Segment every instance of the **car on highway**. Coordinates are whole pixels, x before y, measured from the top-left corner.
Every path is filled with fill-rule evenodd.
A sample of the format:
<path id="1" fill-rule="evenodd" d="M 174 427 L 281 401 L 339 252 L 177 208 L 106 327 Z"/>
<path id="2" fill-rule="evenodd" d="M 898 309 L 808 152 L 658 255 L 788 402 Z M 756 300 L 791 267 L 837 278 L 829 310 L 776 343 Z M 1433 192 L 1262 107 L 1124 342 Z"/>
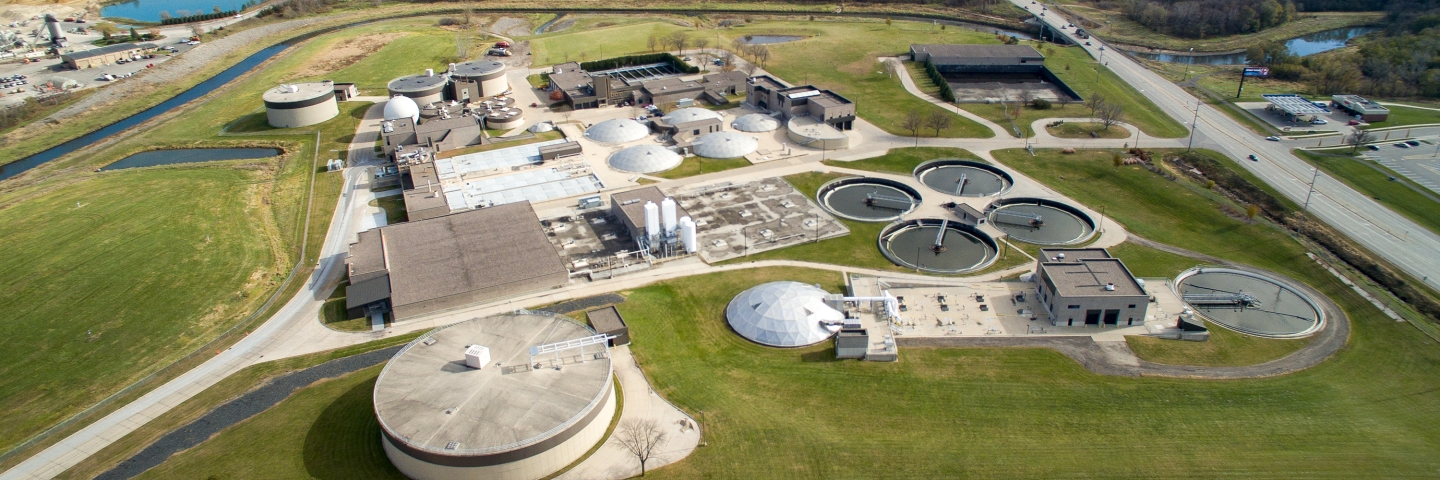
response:
<path id="1" fill-rule="evenodd" d="M 1265 140 L 1273 141 L 1277 141 L 1277 142 L 1281 140 L 1280 137 L 1276 136 L 1269 136 L 1265 138 L 1267 139 Z"/>
<path id="2" fill-rule="evenodd" d="M 1419 141 L 1412 140 L 1410 141 L 1403 142 L 1413 147 L 1417 147 L 1421 145 Z"/>
<path id="3" fill-rule="evenodd" d="M 1404 142 L 1399 142 L 1394 144 L 1395 147 L 1400 148 L 1410 148 L 1410 145 L 1409 145 Z"/>
<path id="4" fill-rule="evenodd" d="M 1089 41 L 1086 41 L 1085 44 L 1086 46 L 1090 46 L 1093 44 Z"/>
<path id="5" fill-rule="evenodd" d="M 1258 158 L 1255 154 L 1249 154 L 1247 158 L 1252 161 L 1254 161 L 1258 162 L 1259 159 Z"/>

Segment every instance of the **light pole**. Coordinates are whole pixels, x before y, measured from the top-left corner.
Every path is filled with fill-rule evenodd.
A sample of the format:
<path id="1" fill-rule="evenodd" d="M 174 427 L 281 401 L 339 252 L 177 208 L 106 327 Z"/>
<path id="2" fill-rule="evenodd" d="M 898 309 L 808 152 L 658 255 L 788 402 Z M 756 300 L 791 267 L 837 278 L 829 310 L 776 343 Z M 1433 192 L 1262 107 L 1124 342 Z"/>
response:
<path id="1" fill-rule="evenodd" d="M 1190 47 L 1189 50 L 1190 55 L 1187 56 L 1187 68 L 1185 72 L 1184 78 L 1182 78 L 1182 82 L 1189 80 L 1188 79 L 1188 75 L 1193 65 L 1193 53 L 1194 47 Z"/>
<path id="2" fill-rule="evenodd" d="M 1192 121 L 1192 127 L 1188 144 L 1187 145 L 1187 153 L 1190 152 L 1193 146 L 1193 141 L 1196 129 L 1198 129 L 1198 113 L 1201 105 L 1201 101 L 1197 100 L 1197 104 Z"/>
<path id="3" fill-rule="evenodd" d="M 1302 213 L 1308 213 L 1308 206 L 1310 202 L 1312 196 L 1315 190 L 1315 184 L 1318 179 L 1318 168 L 1312 168 L 1313 174 L 1309 189 L 1304 205 L 1302 208 Z"/>

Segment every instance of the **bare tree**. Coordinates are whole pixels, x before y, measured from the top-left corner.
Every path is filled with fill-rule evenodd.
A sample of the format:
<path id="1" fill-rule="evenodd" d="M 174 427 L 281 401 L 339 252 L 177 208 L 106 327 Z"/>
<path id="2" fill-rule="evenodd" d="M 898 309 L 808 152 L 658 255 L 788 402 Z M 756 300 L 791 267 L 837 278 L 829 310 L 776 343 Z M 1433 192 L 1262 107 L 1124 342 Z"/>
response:
<path id="1" fill-rule="evenodd" d="M 721 52 L 719 59 L 722 61 L 721 70 L 725 72 L 735 71 L 736 67 L 734 64 L 735 60 L 734 54 L 727 50 Z"/>
<path id="2" fill-rule="evenodd" d="M 758 65 L 753 62 L 747 61 L 741 66 L 748 76 L 754 76 L 758 69 Z"/>
<path id="3" fill-rule="evenodd" d="M 702 51 L 709 45 L 709 39 L 702 37 L 697 37 L 692 42 L 695 48 Z"/>
<path id="4" fill-rule="evenodd" d="M 652 52 L 656 52 L 657 46 L 661 44 L 660 38 L 656 35 L 650 35 L 647 39 L 647 48 Z"/>
<path id="5" fill-rule="evenodd" d="M 684 50 L 689 44 L 690 40 L 687 34 L 683 31 L 675 31 L 670 36 L 670 44 L 682 55 L 684 54 Z"/>
<path id="6" fill-rule="evenodd" d="M 654 419 L 630 419 L 621 422 L 614 434 L 615 442 L 637 459 L 641 468 L 641 476 L 645 475 L 647 462 L 655 457 L 660 447 L 667 439 L 667 435 Z"/>
<path id="7" fill-rule="evenodd" d="M 925 126 L 925 121 L 919 112 L 913 110 L 909 110 L 901 123 L 902 128 L 911 132 L 912 136 L 915 137 L 916 145 L 918 148 L 918 131 Z"/>
<path id="8" fill-rule="evenodd" d="M 941 131 L 951 126 L 953 119 L 952 115 L 947 111 L 939 109 L 933 109 L 925 119 L 925 126 L 935 130 L 935 136 L 939 137 Z"/>
<path id="9" fill-rule="evenodd" d="M 767 47 L 760 45 L 756 46 L 754 50 L 756 59 L 760 64 L 763 67 L 768 60 L 770 53 Z"/>
<path id="10" fill-rule="evenodd" d="M 1355 129 L 1354 133 L 1346 138 L 1346 143 L 1352 146 L 1352 155 L 1361 146 L 1373 142 L 1375 138 L 1374 134 L 1367 130 Z"/>
<path id="11" fill-rule="evenodd" d="M 1089 109 L 1091 118 L 1096 117 L 1096 112 L 1100 110 L 1103 105 L 1105 105 L 1105 97 L 1099 93 L 1094 93 L 1092 96 L 1084 101 L 1085 107 Z"/>
<path id="12" fill-rule="evenodd" d="M 1122 106 L 1116 103 L 1106 103 L 1095 113 L 1105 130 L 1117 123 L 1122 119 L 1124 114 Z"/>
<path id="13" fill-rule="evenodd" d="M 887 60 L 882 63 L 884 70 L 889 78 L 893 79 L 898 73 L 901 67 L 898 61 L 891 59 L 893 60 Z"/>

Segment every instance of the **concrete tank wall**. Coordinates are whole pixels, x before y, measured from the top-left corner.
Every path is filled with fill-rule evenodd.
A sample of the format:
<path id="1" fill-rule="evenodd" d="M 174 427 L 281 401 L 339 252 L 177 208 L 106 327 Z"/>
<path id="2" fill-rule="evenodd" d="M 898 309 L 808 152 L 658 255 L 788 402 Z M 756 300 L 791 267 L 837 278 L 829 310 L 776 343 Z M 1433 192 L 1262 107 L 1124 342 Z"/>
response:
<path id="1" fill-rule="evenodd" d="M 269 125 L 279 128 L 292 128 L 312 125 L 324 122 L 338 115 L 338 106 L 333 96 L 326 101 L 313 105 L 297 108 L 282 108 L 268 105 L 266 111 Z"/>
<path id="2" fill-rule="evenodd" d="M 508 78 L 502 72 L 493 78 L 483 79 L 480 83 L 481 95 L 486 97 L 498 95 L 503 93 L 510 89 Z"/>
<path id="3" fill-rule="evenodd" d="M 502 121 L 494 120 L 487 120 L 486 124 L 487 128 L 502 130 L 514 129 L 523 126 L 524 122 L 523 115 L 518 115 Z"/>
<path id="4" fill-rule="evenodd" d="M 612 387 L 599 408 L 600 410 L 581 431 L 562 443 L 540 454 L 505 464 L 476 467 L 453 467 L 434 464 L 411 457 L 392 444 L 388 437 L 382 434 L 382 445 L 389 459 L 407 477 L 418 480 L 453 480 L 479 478 L 502 480 L 534 480 L 550 475 L 580 458 L 602 439 L 615 413 L 615 392 Z"/>

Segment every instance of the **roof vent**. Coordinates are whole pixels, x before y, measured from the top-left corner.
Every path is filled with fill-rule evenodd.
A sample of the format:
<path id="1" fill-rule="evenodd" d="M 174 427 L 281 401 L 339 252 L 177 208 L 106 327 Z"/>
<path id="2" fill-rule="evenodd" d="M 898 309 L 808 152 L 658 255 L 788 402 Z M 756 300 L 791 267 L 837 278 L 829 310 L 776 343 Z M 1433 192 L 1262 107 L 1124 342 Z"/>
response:
<path id="1" fill-rule="evenodd" d="M 1065 259 L 1065 254 L 1063 253 L 1059 253 L 1057 256 L 1057 258 L 1061 260 Z"/>
<path id="2" fill-rule="evenodd" d="M 491 361 L 490 352 L 488 348 L 480 345 L 469 345 L 465 352 L 465 359 L 468 367 L 478 369 L 483 369 L 485 365 Z"/>
<path id="3" fill-rule="evenodd" d="M 445 449 L 448 450 L 457 450 L 460 445 L 460 443 L 456 441 L 451 441 L 446 444 Z"/>
<path id="4" fill-rule="evenodd" d="M 1115 291 L 1115 284 L 1113 283 L 1107 283 L 1105 286 L 1105 290 L 1108 291 Z"/>
<path id="5" fill-rule="evenodd" d="M 432 69 L 426 69 L 425 72 L 425 76 L 428 77 L 433 77 L 434 75 L 434 70 Z"/>

